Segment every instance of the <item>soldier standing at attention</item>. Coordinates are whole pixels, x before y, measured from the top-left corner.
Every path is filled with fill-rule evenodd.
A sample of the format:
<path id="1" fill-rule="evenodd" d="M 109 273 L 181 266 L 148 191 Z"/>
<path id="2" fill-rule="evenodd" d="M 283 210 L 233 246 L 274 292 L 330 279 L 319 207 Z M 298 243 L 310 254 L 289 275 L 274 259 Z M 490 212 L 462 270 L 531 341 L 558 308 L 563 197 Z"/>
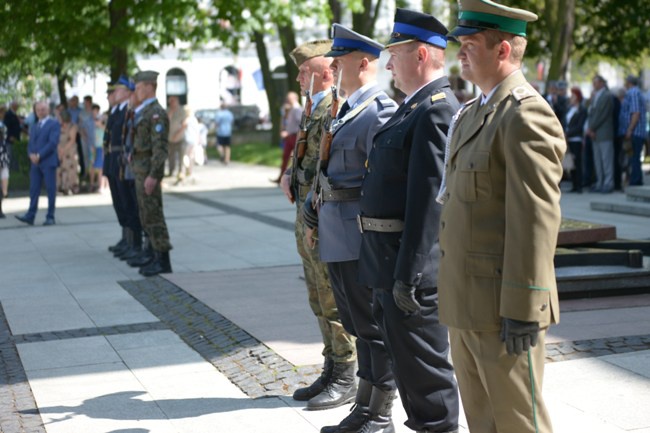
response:
<path id="1" fill-rule="evenodd" d="M 131 167 L 135 175 L 135 185 L 140 217 L 143 228 L 147 233 L 154 255 L 153 260 L 147 265 L 140 268 L 140 273 L 146 276 L 172 272 L 169 255 L 171 248 L 168 231 L 163 212 L 163 206 L 161 186 L 168 149 L 168 134 L 169 122 L 165 111 L 156 99 L 157 79 L 158 73 L 154 71 L 140 71 L 134 76 L 136 97 L 141 103 L 135 110 L 136 119 L 133 143 L 133 150 Z"/>
<path id="2" fill-rule="evenodd" d="M 292 166 L 282 177 L 280 186 L 291 202 L 295 200 L 297 211 L 295 232 L 298 251 L 302 259 L 310 306 L 317 318 L 324 344 L 323 355 L 325 359 L 322 373 L 316 381 L 307 387 L 297 389 L 292 396 L 297 401 L 308 401 L 307 409 L 314 410 L 334 408 L 353 400 L 356 392 L 355 375 L 356 354 L 354 338 L 344 329 L 340 319 L 328 274 L 327 265 L 320 260 L 318 245 L 307 246 L 302 207 L 315 175 L 323 126 L 327 119 L 332 102 L 331 86 L 334 82 L 332 72 L 329 68 L 332 60 L 322 56 L 330 51 L 331 43 L 329 39 L 304 43 L 289 53 L 299 69 L 298 79 L 302 92 L 312 92 L 312 109 L 304 141 L 298 141 L 296 152 L 300 146 L 304 146 L 304 154 L 300 160 L 295 157 Z M 293 186 L 289 184 L 294 169 L 293 177 L 297 180 Z M 310 84 L 313 76 L 313 89 Z"/>
<path id="3" fill-rule="evenodd" d="M 438 224 L 441 205 L 435 202 L 442 177 L 446 137 L 452 117 L 460 106 L 443 71 L 447 29 L 431 15 L 399 8 L 396 12 L 393 32 L 387 46 L 390 57 L 386 67 L 392 73 L 396 87 L 407 95 L 395 114 L 376 133 L 361 191 L 359 224 L 362 236 L 359 264 L 359 277 L 362 284 L 373 288 L 373 312 L 393 361 L 393 372 L 407 417 L 406 426 L 418 432 L 456 432 L 458 428 L 459 399 L 452 367 L 448 360 L 449 347 L 447 329 L 438 322 L 437 274 L 439 257 Z M 376 418 L 376 429 L 363 431 L 380 432 L 383 420 Z"/>
<path id="4" fill-rule="evenodd" d="M 476 85 L 483 93 L 463 109 L 452 129 L 445 179 L 446 187 L 438 198 L 444 203 L 440 226 L 441 261 L 438 281 L 440 297 L 441 322 L 449 326 L 452 355 L 468 425 L 471 433 L 551 433 L 552 425 L 541 394 L 545 356 L 544 340 L 546 328 L 560 319 L 553 259 L 560 222 L 560 197 L 561 163 L 566 147 L 562 126 L 549 105 L 527 81 L 520 70 L 526 45 L 526 25 L 538 17 L 531 12 L 503 6 L 488 0 L 460 0 L 458 26 L 450 33 L 461 42 L 458 57 L 462 67 L 462 77 Z"/>
<path id="5" fill-rule="evenodd" d="M 365 424 L 373 422 L 374 418 L 381 417 L 385 428 L 371 431 L 394 431 L 390 410 L 396 391 L 391 362 L 377 325 L 372 315 L 372 289 L 358 283 L 358 261 L 361 239 L 356 220 L 359 211 L 360 187 L 366 170 L 365 163 L 372 147 L 374 134 L 396 111 L 397 105 L 378 85 L 376 79 L 379 57 L 384 45 L 335 23 L 332 30 L 333 40 L 331 51 L 324 56 L 334 58 L 330 67 L 336 80 L 342 75 L 340 92 L 347 100 L 340 109 L 332 129 L 333 135 L 327 161 L 321 160 L 318 191 L 311 191 L 303 208 L 305 223 L 313 228 L 318 227 L 320 257 L 327 265 L 341 321 L 348 332 L 356 337 L 359 382 L 354 409 L 339 425 L 323 427 L 320 433 L 339 433 L 360 431 Z M 319 212 L 311 205 L 310 194 L 319 194 Z M 311 234 L 310 228 L 307 233 L 309 238 Z"/>

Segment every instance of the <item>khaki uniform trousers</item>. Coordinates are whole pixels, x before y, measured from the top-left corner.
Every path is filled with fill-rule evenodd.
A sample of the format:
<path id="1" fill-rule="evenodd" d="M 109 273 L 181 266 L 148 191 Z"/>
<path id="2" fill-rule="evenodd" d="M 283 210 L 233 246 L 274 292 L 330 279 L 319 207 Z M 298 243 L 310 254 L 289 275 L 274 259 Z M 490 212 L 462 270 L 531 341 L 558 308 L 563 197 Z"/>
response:
<path id="1" fill-rule="evenodd" d="M 147 175 L 136 174 L 136 178 L 135 185 L 140 219 L 142 227 L 146 232 L 149 237 L 153 250 L 159 252 L 167 252 L 172 249 L 170 242 L 169 235 L 164 216 L 161 186 L 160 180 L 151 195 L 146 195 L 144 191 L 144 181 Z"/>
<path id="2" fill-rule="evenodd" d="M 498 331 L 481 332 L 462 330 L 450 327 L 449 331 L 452 357 L 461 397 L 470 433 L 552 433 L 551 420 L 542 397 L 542 388 L 545 352 L 544 343 L 546 330 L 541 330 L 537 345 L 528 352 L 518 356 L 508 355 Z"/>
<path id="3" fill-rule="evenodd" d="M 295 232 L 298 252 L 302 260 L 310 307 L 317 318 L 324 345 L 322 353 L 324 357 L 329 357 L 335 362 L 350 362 L 356 360 L 355 338 L 345 331 L 341 322 L 329 278 L 327 264 L 320 261 L 318 244 L 312 249 L 306 245 L 306 229 L 302 217 L 302 209 L 308 189 L 307 187 L 300 187 L 299 199 L 296 203 L 297 210 Z"/>

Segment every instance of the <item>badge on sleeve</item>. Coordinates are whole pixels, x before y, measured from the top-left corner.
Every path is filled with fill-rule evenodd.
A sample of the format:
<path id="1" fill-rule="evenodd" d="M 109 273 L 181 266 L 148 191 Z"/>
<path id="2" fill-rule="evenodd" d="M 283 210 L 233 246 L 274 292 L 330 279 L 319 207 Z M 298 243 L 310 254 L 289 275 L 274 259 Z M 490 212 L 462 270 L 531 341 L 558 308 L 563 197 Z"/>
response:
<path id="1" fill-rule="evenodd" d="M 163 125 L 160 123 L 159 123 L 155 125 L 155 128 L 154 128 L 157 133 L 161 133 L 163 130 Z"/>

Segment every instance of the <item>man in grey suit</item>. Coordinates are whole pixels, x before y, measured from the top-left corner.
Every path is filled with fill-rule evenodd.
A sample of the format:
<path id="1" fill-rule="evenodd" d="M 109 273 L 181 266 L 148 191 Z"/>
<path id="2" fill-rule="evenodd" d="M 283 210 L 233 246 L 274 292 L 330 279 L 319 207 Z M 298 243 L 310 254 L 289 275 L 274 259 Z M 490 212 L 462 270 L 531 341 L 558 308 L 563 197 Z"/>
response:
<path id="1" fill-rule="evenodd" d="M 587 127 L 588 125 L 587 134 L 592 138 L 593 146 L 594 164 L 597 178 L 596 184 L 592 189 L 593 192 L 609 193 L 613 191 L 614 187 L 614 166 L 612 162 L 614 157 L 614 130 L 612 110 L 613 110 L 613 101 L 605 80 L 602 76 L 597 75 L 592 79 L 593 91 L 588 114 Z"/>
<path id="2" fill-rule="evenodd" d="M 330 68 L 341 83 L 339 92 L 348 99 L 341 107 L 332 127 L 333 136 L 326 170 L 319 172 L 318 214 L 313 206 L 306 206 L 305 219 L 308 225 L 318 225 L 320 258 L 327 264 L 337 306 L 343 327 L 356 338 L 359 383 L 353 411 L 338 426 L 326 426 L 321 429 L 322 433 L 360 432 L 365 424 L 374 423 L 369 432 L 392 432 L 391 409 L 396 387 L 391 368 L 391 361 L 372 313 L 372 289 L 358 283 L 358 262 L 361 240 L 356 218 L 359 213 L 360 188 L 366 169 L 366 162 L 372 146 L 375 133 L 396 111 L 397 105 L 377 84 L 376 79 L 379 55 L 384 46 L 338 24 L 333 24 L 333 47 L 326 57 L 334 57 Z"/>

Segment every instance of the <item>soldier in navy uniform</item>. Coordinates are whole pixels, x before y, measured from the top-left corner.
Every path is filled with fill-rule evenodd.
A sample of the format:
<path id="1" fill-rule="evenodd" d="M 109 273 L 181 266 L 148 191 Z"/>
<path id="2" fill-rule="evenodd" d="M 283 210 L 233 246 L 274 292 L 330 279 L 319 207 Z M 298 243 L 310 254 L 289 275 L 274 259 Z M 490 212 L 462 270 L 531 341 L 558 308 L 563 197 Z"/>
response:
<path id="1" fill-rule="evenodd" d="M 451 119 L 460 106 L 443 71 L 447 29 L 431 15 L 398 8 L 392 35 L 387 46 L 390 56 L 387 67 L 392 73 L 396 87 L 406 94 L 405 100 L 393 116 L 376 134 L 368 162 L 368 169 L 362 185 L 359 222 L 362 238 L 359 265 L 360 283 L 373 288 L 373 310 L 392 359 L 395 378 L 407 417 L 406 426 L 418 432 L 456 432 L 458 428 L 459 398 L 452 367 L 448 360 L 449 347 L 447 329 L 438 322 L 437 270 L 439 257 L 438 228 L 441 207 L 436 200 L 443 172 L 445 143 Z"/>
<path id="2" fill-rule="evenodd" d="M 359 432 L 364 425 L 379 417 L 385 429 L 372 431 L 395 431 L 391 419 L 391 404 L 395 397 L 396 387 L 391 368 L 391 362 L 378 327 L 372 315 L 372 289 L 358 283 L 358 262 L 361 239 L 356 220 L 359 210 L 360 189 L 365 171 L 365 165 L 376 132 L 396 111 L 397 105 L 379 86 L 376 80 L 378 61 L 383 45 L 338 24 L 334 24 L 332 49 L 324 57 L 334 57 L 331 66 L 336 81 L 341 74 L 340 94 L 346 98 L 333 125 L 333 135 L 327 168 L 319 173 L 319 213 L 311 206 L 304 206 L 306 224 L 318 225 L 320 242 L 318 243 L 321 260 L 326 262 L 340 317 L 345 329 L 356 338 L 359 383 L 353 411 L 339 425 L 323 427 L 321 433 Z"/>
<path id="3" fill-rule="evenodd" d="M 104 155 L 103 174 L 107 177 L 113 205 L 119 224 L 122 229 L 122 237 L 120 241 L 108 249 L 118 258 L 128 253 L 133 243 L 133 236 L 124 204 L 124 198 L 122 189 L 119 183 L 120 178 L 121 158 L 123 147 L 122 132 L 126 115 L 128 100 L 130 95 L 129 80 L 122 75 L 116 82 L 109 85 L 107 98 L 109 102 L 110 112 L 105 129 L 103 148 Z"/>

